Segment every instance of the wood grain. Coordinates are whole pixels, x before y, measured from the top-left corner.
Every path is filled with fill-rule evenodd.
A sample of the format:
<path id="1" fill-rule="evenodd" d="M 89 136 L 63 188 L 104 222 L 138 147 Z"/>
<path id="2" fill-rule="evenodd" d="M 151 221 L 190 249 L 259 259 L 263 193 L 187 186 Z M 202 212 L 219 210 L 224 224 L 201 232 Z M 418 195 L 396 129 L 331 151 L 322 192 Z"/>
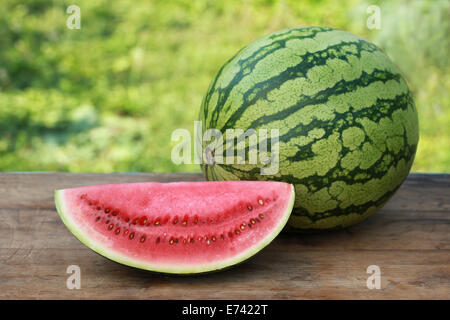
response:
<path id="1" fill-rule="evenodd" d="M 80 243 L 63 225 L 56 212 L 53 200 L 53 190 L 63 188 L 94 184 L 147 181 L 202 181 L 200 174 L 80 174 L 58 173 L 0 173 L 0 299 L 290 299 L 450 299 L 450 175 L 436 174 L 412 174 L 386 206 L 365 222 L 343 231 L 310 235 L 283 234 L 260 253 L 248 261 L 222 272 L 192 276 L 171 276 L 152 273 L 120 265 L 98 255 Z M 66 286 L 67 275 L 66 270 L 69 265 L 78 265 L 81 269 L 81 290 L 69 290 Z M 381 290 L 369 290 L 365 284 L 369 275 L 365 271 L 370 264 L 381 268 Z"/>

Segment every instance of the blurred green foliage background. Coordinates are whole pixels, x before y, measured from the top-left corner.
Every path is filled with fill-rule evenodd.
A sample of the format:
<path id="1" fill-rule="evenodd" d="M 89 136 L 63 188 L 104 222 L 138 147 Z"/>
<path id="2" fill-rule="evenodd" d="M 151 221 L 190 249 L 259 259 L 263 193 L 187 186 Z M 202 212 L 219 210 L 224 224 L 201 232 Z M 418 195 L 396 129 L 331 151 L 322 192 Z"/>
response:
<path id="1" fill-rule="evenodd" d="M 420 116 L 421 138 L 413 171 L 450 171 L 450 65 L 449 61 L 450 35 L 450 1 L 414 1 L 322 1 L 276 0 L 254 1 L 178 0 L 53 1 L 49 0 L 17 1 L 1 0 L 0 9 L 0 171 L 44 170 L 81 172 L 142 171 L 172 172 L 177 171 L 200 171 L 197 165 L 174 165 L 170 159 L 172 145 L 171 134 L 175 128 L 185 128 L 193 131 L 193 122 L 197 117 L 201 101 L 211 80 L 222 64 L 243 46 L 264 35 L 283 28 L 306 25 L 329 26 L 350 31 L 370 39 L 384 49 L 403 71 L 413 91 Z M 71 30 L 66 27 L 66 9 L 71 3 L 81 7 L 81 30 Z M 381 30 L 369 30 L 366 25 L 368 6 L 373 4 L 381 7 Z"/>

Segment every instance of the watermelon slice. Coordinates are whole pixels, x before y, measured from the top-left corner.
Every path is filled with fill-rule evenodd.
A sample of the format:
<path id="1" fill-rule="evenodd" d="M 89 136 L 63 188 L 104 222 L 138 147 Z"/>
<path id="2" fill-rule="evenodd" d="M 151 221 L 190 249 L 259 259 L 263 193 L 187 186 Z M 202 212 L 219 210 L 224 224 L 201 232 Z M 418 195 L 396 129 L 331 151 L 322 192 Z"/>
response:
<path id="1" fill-rule="evenodd" d="M 219 182 L 133 183 L 91 186 L 55 191 L 55 201 L 58 212 L 65 225 L 80 241 L 96 252 L 114 261 L 138 268 L 160 272 L 181 274 L 205 272 L 221 269 L 238 263 L 252 256 L 272 241 L 284 227 L 290 215 L 295 198 L 293 185 L 280 182 L 245 181 L 223 181 Z"/>

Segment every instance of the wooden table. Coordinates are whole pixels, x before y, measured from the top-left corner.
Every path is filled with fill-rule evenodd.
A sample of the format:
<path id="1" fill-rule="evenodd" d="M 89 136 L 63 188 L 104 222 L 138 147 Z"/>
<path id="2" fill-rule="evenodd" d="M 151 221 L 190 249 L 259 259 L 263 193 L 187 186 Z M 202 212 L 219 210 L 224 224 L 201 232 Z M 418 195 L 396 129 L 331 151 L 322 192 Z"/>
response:
<path id="1" fill-rule="evenodd" d="M 53 189 L 94 184 L 145 181 L 188 181 L 203 180 L 200 174 L 80 174 L 58 173 L 1 173 L 0 178 L 0 299 L 255 299 L 392 299 L 450 299 L 450 175 L 438 174 L 412 174 L 385 207 L 366 221 L 347 230 L 323 234 L 306 235 L 282 234 L 275 241 L 249 261 L 222 272 L 195 276 L 175 276 L 156 274 L 120 265 L 98 255 L 79 242 L 63 225 L 56 212 L 53 200 Z M 69 265 L 78 265 L 81 269 L 81 289 L 67 290 L 66 281 L 69 276 L 66 272 Z M 367 268 L 371 265 L 379 266 L 381 273 L 381 289 L 367 289 Z"/>

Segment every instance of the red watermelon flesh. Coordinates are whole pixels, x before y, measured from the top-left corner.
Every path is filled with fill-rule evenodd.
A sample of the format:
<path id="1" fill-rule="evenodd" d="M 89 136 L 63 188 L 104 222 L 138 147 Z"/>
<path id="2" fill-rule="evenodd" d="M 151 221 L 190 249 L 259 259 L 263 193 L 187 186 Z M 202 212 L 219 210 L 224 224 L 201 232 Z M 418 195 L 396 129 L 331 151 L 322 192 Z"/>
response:
<path id="1" fill-rule="evenodd" d="M 211 271 L 221 269 L 243 261 L 258 252 L 275 238 L 287 222 L 293 206 L 294 198 L 294 190 L 292 185 L 280 182 L 246 181 L 222 181 L 220 182 L 130 183 L 92 186 L 59 190 L 55 191 L 55 202 L 60 217 L 71 232 L 82 242 L 96 252 L 110 259 L 126 265 L 148 270 L 170 273 L 194 273 Z"/>

